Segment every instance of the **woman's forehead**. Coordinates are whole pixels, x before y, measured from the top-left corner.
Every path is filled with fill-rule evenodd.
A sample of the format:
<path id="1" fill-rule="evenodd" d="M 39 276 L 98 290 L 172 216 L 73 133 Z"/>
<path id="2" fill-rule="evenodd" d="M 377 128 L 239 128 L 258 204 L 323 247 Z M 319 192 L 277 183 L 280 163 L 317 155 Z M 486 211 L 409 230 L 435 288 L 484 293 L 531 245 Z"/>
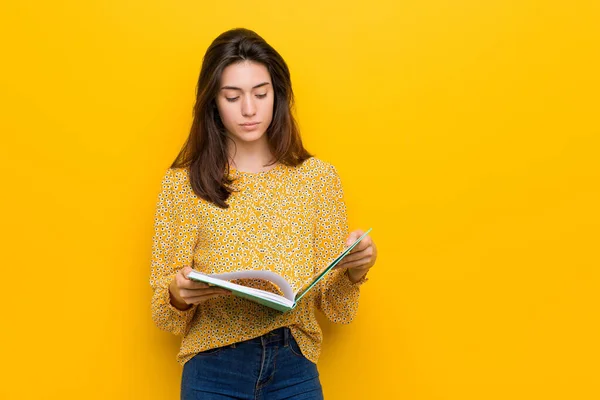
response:
<path id="1" fill-rule="evenodd" d="M 263 64 L 252 62 L 242 62 L 229 65 L 224 70 L 221 77 L 221 90 L 225 89 L 236 90 L 250 90 L 269 85 L 271 81 L 270 75 L 267 69 Z"/>

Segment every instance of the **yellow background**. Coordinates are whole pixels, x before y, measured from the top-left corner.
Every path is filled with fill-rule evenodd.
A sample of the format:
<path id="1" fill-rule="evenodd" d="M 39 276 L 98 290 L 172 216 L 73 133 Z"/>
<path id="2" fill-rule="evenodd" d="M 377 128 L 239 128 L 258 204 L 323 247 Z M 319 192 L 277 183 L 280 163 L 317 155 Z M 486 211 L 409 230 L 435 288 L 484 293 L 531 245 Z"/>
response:
<path id="1" fill-rule="evenodd" d="M 197 78 L 205 49 L 219 33 L 239 25 L 255 30 L 280 52 L 290 66 L 297 99 L 297 113 L 308 150 L 337 166 L 343 180 L 352 228 L 371 228 L 381 255 L 364 289 L 358 318 L 349 326 L 324 325 L 326 337 L 319 367 L 327 399 L 600 399 L 599 334 L 600 144 L 599 101 L 600 7 L 598 1 L 533 1 L 427 0 L 350 2 L 288 1 L 65 1 L 3 2 L 0 11 L 2 45 L 0 123 L 2 271 L 0 349 L 2 365 L 1 399 L 178 399 L 181 368 L 175 361 L 179 338 L 155 329 L 150 318 L 149 262 L 153 213 L 161 178 L 188 134 Z"/>

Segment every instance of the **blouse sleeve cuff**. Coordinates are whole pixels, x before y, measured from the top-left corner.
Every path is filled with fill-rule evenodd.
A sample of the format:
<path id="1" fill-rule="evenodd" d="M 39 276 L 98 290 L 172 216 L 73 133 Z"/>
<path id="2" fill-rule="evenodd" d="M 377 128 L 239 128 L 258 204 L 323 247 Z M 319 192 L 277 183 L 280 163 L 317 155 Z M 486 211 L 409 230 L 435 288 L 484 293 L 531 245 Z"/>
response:
<path id="1" fill-rule="evenodd" d="M 347 268 L 344 274 L 345 278 L 344 281 L 351 287 L 359 287 L 369 280 L 369 278 L 367 278 L 367 274 L 363 275 L 363 277 L 361 277 L 361 279 L 356 282 L 353 283 L 350 279 L 348 271 L 348 269 Z"/>
<path id="2" fill-rule="evenodd" d="M 196 305 L 193 305 L 189 308 L 185 310 L 181 310 L 175 307 L 171 302 L 171 297 L 170 292 L 168 287 L 162 287 L 159 289 L 163 291 L 162 297 L 162 301 L 170 311 L 174 315 L 184 320 L 189 320 L 193 316 L 195 309 Z"/>

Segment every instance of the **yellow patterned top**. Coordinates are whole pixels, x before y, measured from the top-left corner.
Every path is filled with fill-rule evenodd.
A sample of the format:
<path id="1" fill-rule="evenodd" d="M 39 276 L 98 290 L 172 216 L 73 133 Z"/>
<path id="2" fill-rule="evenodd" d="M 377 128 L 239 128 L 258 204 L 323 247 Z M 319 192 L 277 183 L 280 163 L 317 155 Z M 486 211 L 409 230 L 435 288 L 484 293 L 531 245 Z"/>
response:
<path id="1" fill-rule="evenodd" d="M 284 276 L 295 292 L 342 252 L 349 232 L 341 182 L 334 166 L 312 156 L 296 168 L 279 164 L 268 171 L 253 173 L 231 170 L 237 190 L 228 199 L 229 209 L 223 209 L 195 195 L 189 182 L 188 172 L 185 168 L 168 169 L 164 176 L 156 207 L 152 248 L 150 282 L 153 292 L 151 307 L 153 321 L 161 329 L 183 337 L 177 360 L 182 366 L 198 352 L 257 337 L 279 327 L 289 327 L 304 356 L 316 364 L 319 357 L 323 334 L 315 317 L 314 308 L 321 310 L 331 322 L 350 324 L 357 311 L 361 285 L 369 279 L 364 278 L 353 285 L 344 270 L 333 270 L 301 299 L 294 310 L 284 313 L 235 296 L 218 296 L 184 311 L 171 306 L 168 287 L 177 272 L 187 265 L 206 274 L 259 269 L 272 271 Z M 256 279 L 243 282 L 249 286 L 280 293 L 272 284 Z"/>

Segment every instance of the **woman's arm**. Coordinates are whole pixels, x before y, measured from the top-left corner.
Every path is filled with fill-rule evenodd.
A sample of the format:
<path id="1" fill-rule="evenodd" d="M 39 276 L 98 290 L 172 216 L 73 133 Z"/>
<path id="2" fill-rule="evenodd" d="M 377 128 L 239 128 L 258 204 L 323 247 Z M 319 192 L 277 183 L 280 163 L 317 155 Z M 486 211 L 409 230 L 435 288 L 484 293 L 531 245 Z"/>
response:
<path id="1" fill-rule="evenodd" d="M 190 322 L 194 315 L 197 304 L 183 310 L 183 305 L 176 301 L 176 307 L 171 303 L 172 295 L 169 288 L 178 272 L 184 267 L 192 265 L 193 257 L 193 251 L 197 237 L 198 228 L 186 210 L 184 192 L 188 189 L 183 187 L 185 179 L 174 170 L 168 169 L 162 181 L 154 218 L 154 232 L 152 246 L 150 284 L 153 290 L 151 305 L 152 319 L 158 328 L 176 335 L 182 335 L 187 332 Z"/>
<path id="2" fill-rule="evenodd" d="M 314 245 L 317 271 L 321 269 L 343 252 L 348 233 L 347 213 L 341 180 L 335 168 L 330 165 L 317 187 L 318 196 L 317 213 L 315 220 L 315 232 Z M 351 322 L 355 316 L 358 308 L 360 293 L 359 287 L 368 280 L 364 276 L 356 280 L 356 276 L 349 276 L 347 270 L 334 268 L 320 283 L 320 292 L 316 299 L 318 308 L 333 322 L 346 324 Z"/>

